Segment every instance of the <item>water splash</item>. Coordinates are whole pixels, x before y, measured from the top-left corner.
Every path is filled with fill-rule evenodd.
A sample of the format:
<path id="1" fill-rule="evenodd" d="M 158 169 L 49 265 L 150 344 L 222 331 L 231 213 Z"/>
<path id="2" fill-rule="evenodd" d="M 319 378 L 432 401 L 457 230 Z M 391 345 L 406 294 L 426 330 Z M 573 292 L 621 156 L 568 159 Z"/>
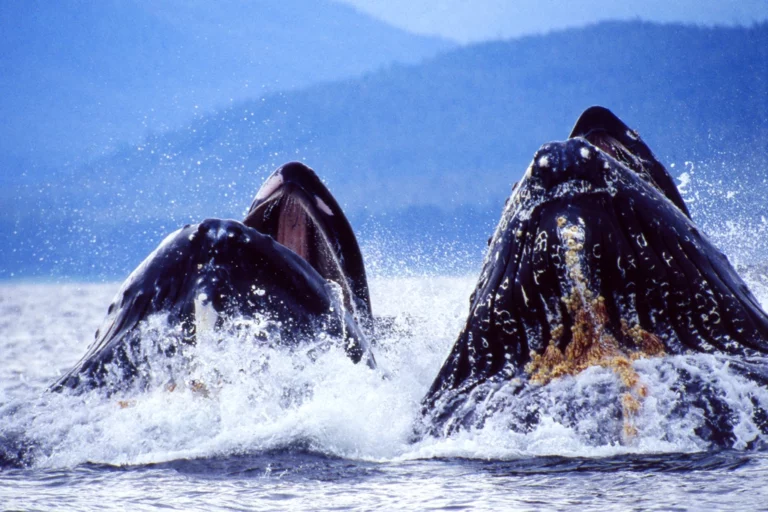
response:
<path id="1" fill-rule="evenodd" d="M 192 365 L 171 367 L 171 378 L 157 380 L 151 391 L 108 398 L 96 391 L 79 396 L 44 393 L 45 388 L 82 356 L 118 285 L 40 284 L 5 284 L 0 287 L 0 465 L 22 461 L 39 468 L 67 468 L 90 462 L 117 465 L 137 465 L 198 458 L 217 459 L 295 447 L 319 454 L 358 460 L 403 462 L 427 458 L 522 460 L 543 456 L 607 457 L 625 454 L 690 453 L 708 449 L 706 407 L 723 407 L 722 417 L 732 425 L 729 446 L 739 449 L 762 445 L 768 398 L 767 390 L 744 376 L 744 365 L 726 357 L 699 355 L 644 359 L 632 364 L 649 391 L 633 419 L 637 434 L 623 439 L 621 409 L 616 402 L 622 391 L 619 379 L 610 369 L 594 368 L 521 393 L 495 389 L 495 400 L 478 404 L 479 423 L 446 439 L 427 438 L 414 442 L 414 430 L 421 418 L 420 403 L 462 327 L 477 274 L 460 277 L 437 277 L 425 246 L 404 261 L 386 256 L 391 243 L 387 237 L 365 247 L 373 277 L 370 284 L 375 314 L 383 318 L 386 329 L 375 340 L 376 359 L 389 378 L 362 365 L 354 365 L 341 350 L 310 350 L 325 339 L 311 340 L 306 351 L 254 344 L 236 334 L 199 345 Z M 706 167 L 688 165 L 684 170 L 683 195 L 706 232 L 734 260 L 763 307 L 768 305 L 768 271 L 761 264 L 768 223 L 759 211 L 750 210 L 757 188 L 742 180 L 726 184 L 707 175 Z M 532 413 L 538 419 L 522 429 L 515 419 Z M 682 400 L 695 387 L 706 400 Z M 446 272 L 454 274 L 472 257 L 462 254 L 460 264 Z M 763 374 L 766 361 L 753 361 Z"/>
<path id="2" fill-rule="evenodd" d="M 639 360 L 634 365 L 650 392 L 636 418 L 637 436 L 628 443 L 615 434 L 621 430 L 621 419 L 615 415 L 620 383 L 612 371 L 593 367 L 574 377 L 563 378 L 525 394 L 507 396 L 503 405 L 479 427 L 462 431 L 447 439 L 430 438 L 412 443 L 414 426 L 420 417 L 420 402 L 462 325 L 474 278 L 373 278 L 371 287 L 378 314 L 390 318 L 389 329 L 378 339 L 375 348 L 380 365 L 388 371 L 389 379 L 363 365 L 353 365 L 342 350 L 310 351 L 251 344 L 237 335 L 201 343 L 194 361 L 172 391 L 161 382 L 151 391 L 106 398 L 97 391 L 78 396 L 41 392 L 54 376 L 50 373 L 85 350 L 75 336 L 54 343 L 55 336 L 83 318 L 68 315 L 72 297 L 97 304 L 87 321 L 96 326 L 104 297 L 113 286 L 85 286 L 17 285 L 3 288 L 3 312 L 21 310 L 14 323 L 5 319 L 2 343 L 8 344 L 8 326 L 38 328 L 38 336 L 29 336 L 27 351 L 12 354 L 17 358 L 14 373 L 29 362 L 32 379 L 22 391 L 14 387 L 20 376 L 3 379 L 0 420 L 6 451 L 12 443 L 38 468 L 72 467 L 87 462 L 123 465 L 158 463 L 181 459 L 221 457 L 295 447 L 332 456 L 368 461 L 405 460 L 436 457 L 503 459 L 548 455 L 576 457 L 700 451 L 709 445 L 696 433 L 703 421 L 694 404 L 680 402 L 681 371 L 698 378 L 728 405 L 734 418 L 734 448 L 750 447 L 759 436 L 754 417 L 757 406 L 768 404 L 768 392 L 742 376 L 726 358 L 701 355 Z M 535 410 L 540 420 L 530 429 L 509 428 L 517 413 Z M 43 320 L 37 308 L 27 309 L 44 293 L 49 295 L 48 320 Z"/>

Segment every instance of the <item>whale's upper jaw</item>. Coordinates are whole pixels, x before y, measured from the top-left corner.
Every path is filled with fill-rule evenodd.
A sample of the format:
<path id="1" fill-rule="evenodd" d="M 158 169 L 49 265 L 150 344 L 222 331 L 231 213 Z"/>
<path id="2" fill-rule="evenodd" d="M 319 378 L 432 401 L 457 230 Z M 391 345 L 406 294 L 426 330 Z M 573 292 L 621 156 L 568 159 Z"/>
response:
<path id="1" fill-rule="evenodd" d="M 576 203 L 587 205 L 599 196 L 614 197 L 618 195 L 634 195 L 653 198 L 664 209 L 671 208 L 679 210 L 677 206 L 644 168 L 634 169 L 584 138 L 576 137 L 565 141 L 545 143 L 535 154 L 522 179 L 516 183 L 503 211 L 501 220 L 489 245 L 514 244 L 514 236 L 504 236 L 506 230 L 520 231 L 521 226 L 527 226 L 534 214 L 547 204 L 556 203 L 566 210 Z M 549 210 L 557 207 L 550 205 Z"/>
<path id="2" fill-rule="evenodd" d="M 562 188 L 565 184 L 581 182 L 592 188 L 603 189 L 609 186 L 611 182 L 610 172 L 614 166 L 607 155 L 585 139 L 577 138 L 559 142 L 545 143 L 536 153 L 520 184 L 521 187 L 527 186 L 536 191 L 551 195 L 565 192 L 557 192 L 557 188 Z"/>
<path id="3" fill-rule="evenodd" d="M 643 164 L 641 160 L 637 159 L 622 146 L 618 146 L 602 134 L 595 145 L 588 138 L 578 137 L 559 142 L 552 142 L 545 144 L 538 150 L 520 182 L 515 186 L 509 204 L 530 207 L 549 200 L 593 193 L 606 193 L 614 195 L 621 189 L 630 189 L 645 193 L 653 191 L 666 198 L 676 207 L 680 208 L 674 197 L 659 185 Z M 687 210 L 681 210 L 687 216 Z"/>
<path id="4" fill-rule="evenodd" d="M 337 202 L 312 169 L 298 162 L 291 162 L 279 168 L 265 182 L 257 194 L 243 223 L 271 237 L 303 258 L 323 277 L 339 284 L 342 288 L 345 305 L 352 311 L 370 318 L 370 300 L 362 257 L 356 239 L 349 223 Z"/>

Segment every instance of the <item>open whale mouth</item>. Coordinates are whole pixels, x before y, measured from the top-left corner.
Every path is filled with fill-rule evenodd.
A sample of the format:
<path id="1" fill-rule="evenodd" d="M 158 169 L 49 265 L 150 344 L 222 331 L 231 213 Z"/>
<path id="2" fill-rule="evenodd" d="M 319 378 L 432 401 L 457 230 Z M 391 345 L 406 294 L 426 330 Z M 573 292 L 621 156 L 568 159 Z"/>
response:
<path id="1" fill-rule="evenodd" d="M 318 214 L 317 208 L 302 189 L 292 184 L 281 184 L 274 192 L 260 202 L 250 213 L 244 223 L 262 233 L 270 235 L 279 243 L 290 249 L 305 260 L 326 279 L 342 282 L 343 270 L 332 245 L 331 234 L 323 220 Z"/>
<path id="2" fill-rule="evenodd" d="M 605 109 L 589 109 L 568 140 L 543 145 L 508 200 L 488 249 L 478 283 L 472 294 L 467 322 L 422 404 L 430 414 L 432 432 L 449 431 L 466 420 L 462 408 L 497 384 L 531 382 L 543 385 L 560 376 L 576 374 L 593 365 L 613 368 L 627 392 L 621 409 L 629 419 L 645 393 L 631 365 L 635 359 L 666 354 L 721 353 L 738 356 L 768 353 L 768 317 L 725 257 L 694 225 L 671 177 L 639 138 Z"/>
<path id="3" fill-rule="evenodd" d="M 345 307 L 354 314 L 360 313 L 364 316 L 370 316 L 370 305 L 364 270 L 357 242 L 346 218 L 334 198 L 312 170 L 302 164 L 294 162 L 283 166 L 270 176 L 258 192 L 243 223 L 269 236 L 304 259 L 324 278 L 340 285 Z"/>
<path id="4" fill-rule="evenodd" d="M 651 150 L 640 137 L 637 132 L 631 129 L 608 109 L 599 106 L 595 106 L 586 110 L 575 123 L 569 138 L 581 137 L 588 141 L 596 147 L 634 172 L 638 177 L 651 185 L 658 190 L 690 219 L 690 213 L 671 177 L 665 168 L 656 158 Z"/>

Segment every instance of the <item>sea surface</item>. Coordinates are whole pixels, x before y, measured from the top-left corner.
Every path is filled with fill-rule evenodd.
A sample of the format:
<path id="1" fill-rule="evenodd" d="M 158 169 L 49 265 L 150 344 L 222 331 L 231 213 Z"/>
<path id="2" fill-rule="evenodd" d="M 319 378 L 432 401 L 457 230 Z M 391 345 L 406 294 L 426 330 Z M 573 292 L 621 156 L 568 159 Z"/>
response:
<path id="1" fill-rule="evenodd" d="M 376 343 L 376 356 L 385 373 L 351 363 L 339 349 L 312 356 L 278 349 L 256 350 L 241 339 L 218 340 L 193 371 L 209 384 L 205 393 L 183 386 L 110 399 L 96 393 L 79 396 L 45 393 L 46 387 L 83 355 L 120 283 L 0 283 L 0 510 L 345 510 L 486 510 L 768 510 L 768 452 L 750 448 L 760 436 L 746 418 L 732 449 L 711 452 L 692 432 L 690 422 L 667 420 L 663 403 L 674 399 L 660 371 L 662 360 L 637 361 L 636 368 L 651 392 L 637 420 L 638 435 L 620 442 L 600 443 L 588 435 L 588 414 L 578 429 L 545 419 L 532 433 L 515 433 L 497 421 L 446 439 L 416 439 L 413 428 L 420 420 L 420 402 L 463 324 L 475 277 L 379 276 L 370 281 L 375 314 L 387 317 L 391 328 Z M 684 363 L 710 371 L 737 413 L 754 389 L 710 356 L 695 356 Z M 614 376 L 609 370 L 591 369 L 552 388 L 547 397 L 555 409 L 559 398 L 599 393 Z M 762 304 L 768 303 L 768 290 L 756 273 L 749 282 Z M 210 375 L 228 375 L 217 384 Z"/>

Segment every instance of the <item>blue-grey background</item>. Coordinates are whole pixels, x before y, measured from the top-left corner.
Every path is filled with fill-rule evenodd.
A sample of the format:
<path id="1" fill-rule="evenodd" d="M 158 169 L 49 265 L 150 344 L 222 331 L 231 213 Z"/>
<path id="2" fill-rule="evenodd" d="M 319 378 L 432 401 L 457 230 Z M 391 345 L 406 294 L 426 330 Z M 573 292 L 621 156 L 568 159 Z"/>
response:
<path id="1" fill-rule="evenodd" d="M 619 378 L 609 369 L 592 368 L 543 390 L 541 428 L 522 434 L 501 413 L 480 428 L 443 439 L 412 440 L 422 414 L 420 403 L 466 319 L 469 297 L 485 244 L 512 185 L 542 142 L 566 137 L 578 114 L 590 104 L 604 104 L 638 130 L 677 179 L 695 218 L 732 259 L 766 261 L 768 216 L 765 210 L 768 130 L 768 0 L 431 0 L 0 0 L 0 331 L 0 508 L 41 510 L 341 510 L 503 509 L 508 510 L 755 510 L 766 507 L 768 463 L 765 451 L 751 451 L 767 393 L 710 354 L 640 360 L 633 364 L 649 393 L 637 420 L 638 437 L 621 444 L 596 445 L 594 423 L 622 421 L 606 413 L 623 390 Z M 169 231 L 211 215 L 240 218 L 264 178 L 281 162 L 302 159 L 319 171 L 346 210 L 363 244 L 375 313 L 392 320 L 392 328 L 376 339 L 376 359 L 392 378 L 385 379 L 334 351 L 312 355 L 249 343 L 236 336 L 198 345 L 200 359 L 187 370 L 214 385 L 211 397 L 185 389 L 148 391 L 122 403 L 114 396 L 51 394 L 43 391 L 82 356 L 121 280 Z M 733 450 L 709 452 L 696 436 L 696 417 L 674 414 L 688 372 L 701 375 L 714 394 L 725 397 L 739 435 Z M 768 271 L 759 265 L 742 272 L 760 304 L 768 304 Z M 555 420 L 574 398 L 586 404 L 571 429 Z"/>
<path id="2" fill-rule="evenodd" d="M 383 239 L 395 262 L 434 249 L 429 265 L 454 267 L 458 254 L 469 264 L 478 260 L 511 187 L 541 143 L 566 137 L 578 114 L 593 103 L 607 106 L 638 131 L 675 176 L 695 169 L 694 185 L 736 186 L 739 200 L 692 204 L 699 222 L 714 225 L 726 217 L 764 223 L 768 140 L 768 5 L 765 0 L 617 4 L 593 0 L 573 2 L 427 1 L 324 0 L 250 1 L 115 0 L 58 2 L 10 0 L 0 3 L 0 206 L 0 279 L 120 279 L 170 231 L 206 217 L 241 217 L 264 178 L 280 163 L 300 159 L 319 171 L 346 210 L 363 243 Z"/>

